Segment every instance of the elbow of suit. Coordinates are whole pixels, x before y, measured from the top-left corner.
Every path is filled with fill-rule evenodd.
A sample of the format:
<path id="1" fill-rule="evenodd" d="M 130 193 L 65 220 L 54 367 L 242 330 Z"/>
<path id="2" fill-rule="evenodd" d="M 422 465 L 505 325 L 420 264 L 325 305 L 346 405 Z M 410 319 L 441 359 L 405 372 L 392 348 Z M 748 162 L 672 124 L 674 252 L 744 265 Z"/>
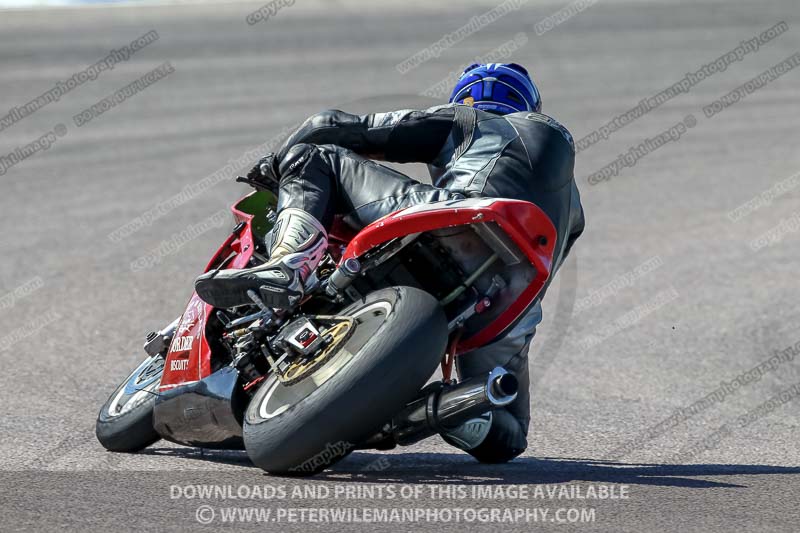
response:
<path id="1" fill-rule="evenodd" d="M 308 119 L 309 124 L 313 129 L 351 126 L 360 123 L 360 117 L 345 112 L 337 109 L 326 109 L 312 116 Z"/>

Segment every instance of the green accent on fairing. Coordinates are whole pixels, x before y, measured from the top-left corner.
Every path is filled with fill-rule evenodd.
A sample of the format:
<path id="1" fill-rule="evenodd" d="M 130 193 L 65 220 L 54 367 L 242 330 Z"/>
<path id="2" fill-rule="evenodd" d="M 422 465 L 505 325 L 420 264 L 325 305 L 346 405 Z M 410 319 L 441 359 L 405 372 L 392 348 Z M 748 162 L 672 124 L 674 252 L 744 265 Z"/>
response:
<path id="1" fill-rule="evenodd" d="M 278 200 L 276 195 L 269 191 L 260 190 L 252 193 L 241 200 L 235 206 L 238 210 L 248 214 L 253 215 L 252 226 L 254 237 L 263 239 L 275 224 L 267 219 L 267 214 L 270 210 L 277 211 Z"/>

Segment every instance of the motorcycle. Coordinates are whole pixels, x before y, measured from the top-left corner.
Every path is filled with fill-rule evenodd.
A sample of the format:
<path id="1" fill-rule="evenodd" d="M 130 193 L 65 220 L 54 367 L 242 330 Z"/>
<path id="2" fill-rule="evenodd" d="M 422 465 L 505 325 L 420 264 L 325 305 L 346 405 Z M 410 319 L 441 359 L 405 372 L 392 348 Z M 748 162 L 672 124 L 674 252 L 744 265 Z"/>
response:
<path id="1" fill-rule="evenodd" d="M 214 309 L 193 293 L 182 315 L 162 330 L 148 334 L 144 347 L 147 357 L 111 395 L 101 409 L 96 424 L 96 437 L 106 449 L 117 452 L 136 452 L 162 439 L 192 447 L 245 450 L 255 465 L 272 474 L 304 476 L 321 472 L 357 449 L 388 449 L 425 439 L 487 411 L 507 405 L 516 398 L 518 383 L 513 374 L 499 367 L 484 375 L 459 382 L 453 376 L 454 358 L 486 344 L 513 327 L 533 303 L 550 276 L 557 232 L 546 215 L 532 203 L 506 199 L 468 198 L 415 206 L 392 213 L 356 232 L 337 219 L 330 233 L 328 254 L 308 280 L 304 298 L 292 309 L 270 309 L 252 292 L 252 304 L 229 309 Z M 265 239 L 274 224 L 277 199 L 272 191 L 258 188 L 232 206 L 235 227 L 205 269 L 247 268 L 267 261 Z M 443 378 L 430 381 L 439 367 Z"/>

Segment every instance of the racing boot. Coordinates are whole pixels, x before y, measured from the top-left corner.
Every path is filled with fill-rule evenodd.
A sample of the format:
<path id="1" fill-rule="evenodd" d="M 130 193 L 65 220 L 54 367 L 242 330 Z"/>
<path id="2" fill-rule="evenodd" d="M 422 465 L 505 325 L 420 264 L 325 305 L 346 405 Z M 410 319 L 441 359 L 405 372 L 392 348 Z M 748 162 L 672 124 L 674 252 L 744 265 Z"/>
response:
<path id="1" fill-rule="evenodd" d="M 285 208 L 279 214 L 271 235 L 271 242 L 268 246 L 270 259 L 262 265 L 246 269 L 212 270 L 196 279 L 195 291 L 202 300 L 217 308 L 228 308 L 255 303 L 247 292 L 252 291 L 269 307 L 283 309 L 292 307 L 302 299 L 304 292 L 304 283 L 315 270 L 327 250 L 327 233 L 319 221 L 305 211 L 295 208 Z"/>

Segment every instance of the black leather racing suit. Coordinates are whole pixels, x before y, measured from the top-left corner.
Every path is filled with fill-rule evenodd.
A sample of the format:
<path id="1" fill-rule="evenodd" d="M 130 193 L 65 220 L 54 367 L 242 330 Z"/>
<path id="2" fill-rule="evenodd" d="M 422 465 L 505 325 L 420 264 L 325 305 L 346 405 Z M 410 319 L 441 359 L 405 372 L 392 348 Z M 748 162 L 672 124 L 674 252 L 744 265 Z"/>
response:
<path id="1" fill-rule="evenodd" d="M 358 116 L 335 110 L 326 111 L 310 117 L 286 142 L 277 156 L 280 176 L 279 209 L 293 207 L 308 211 L 329 230 L 335 215 L 342 215 L 345 222 L 357 230 L 387 214 L 412 205 L 462 197 L 480 196 L 519 199 L 534 203 L 548 215 L 558 232 L 553 265 L 558 268 L 584 227 L 584 217 L 578 190 L 573 176 L 574 148 L 570 133 L 552 118 L 538 113 L 518 113 L 500 116 L 462 105 L 452 104 L 424 110 L 407 110 Z M 494 413 L 489 432 L 481 444 L 467 451 L 483 462 L 507 461 L 524 451 L 529 421 L 528 348 L 541 317 L 540 298 L 520 323 L 502 338 L 456 359 L 461 378 L 484 373 L 499 365 L 515 373 L 521 384 L 519 396 L 511 405 Z M 371 159 L 402 163 L 413 162 L 427 163 L 431 172 L 433 185 L 421 183 Z"/>

